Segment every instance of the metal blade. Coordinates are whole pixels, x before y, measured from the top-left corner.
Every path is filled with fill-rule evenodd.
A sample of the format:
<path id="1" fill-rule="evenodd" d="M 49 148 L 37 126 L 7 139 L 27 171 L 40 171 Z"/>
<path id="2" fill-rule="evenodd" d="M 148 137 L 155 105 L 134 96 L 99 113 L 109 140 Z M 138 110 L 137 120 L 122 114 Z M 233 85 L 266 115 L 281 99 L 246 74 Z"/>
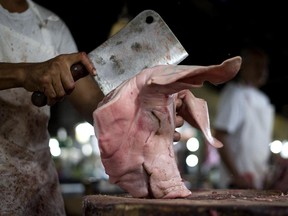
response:
<path id="1" fill-rule="evenodd" d="M 163 64 L 178 64 L 188 56 L 188 54 L 170 29 L 158 13 L 152 10 L 145 10 L 139 14 L 133 19 L 122 29 L 94 50 L 88 54 L 97 71 L 95 78 L 105 96 L 124 81 L 134 76 L 139 72 L 146 68 Z"/>

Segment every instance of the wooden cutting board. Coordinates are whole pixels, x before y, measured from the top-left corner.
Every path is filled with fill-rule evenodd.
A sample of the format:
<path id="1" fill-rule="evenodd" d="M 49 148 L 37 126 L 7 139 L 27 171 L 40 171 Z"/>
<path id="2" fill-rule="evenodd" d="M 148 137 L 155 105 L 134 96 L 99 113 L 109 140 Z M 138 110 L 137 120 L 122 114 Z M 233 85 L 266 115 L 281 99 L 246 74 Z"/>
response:
<path id="1" fill-rule="evenodd" d="M 84 216 L 155 216 L 195 216 L 193 215 L 202 216 L 252 216 L 256 215 L 263 216 L 288 216 L 288 195 L 278 191 L 237 190 L 204 190 L 202 191 L 192 191 L 192 195 L 184 199 L 143 199 L 133 198 L 129 195 L 125 194 L 117 195 L 88 195 L 83 197 L 82 210 Z"/>

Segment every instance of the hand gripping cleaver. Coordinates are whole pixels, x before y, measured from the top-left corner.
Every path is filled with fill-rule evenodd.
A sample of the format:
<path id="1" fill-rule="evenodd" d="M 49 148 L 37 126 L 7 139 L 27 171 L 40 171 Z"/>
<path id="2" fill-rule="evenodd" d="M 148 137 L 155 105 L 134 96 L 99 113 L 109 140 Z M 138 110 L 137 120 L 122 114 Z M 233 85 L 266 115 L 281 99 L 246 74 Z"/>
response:
<path id="1" fill-rule="evenodd" d="M 123 28 L 98 47 L 88 54 L 89 57 L 97 71 L 95 79 L 105 96 L 124 81 L 134 76 L 139 72 L 146 68 L 166 64 L 178 64 L 188 56 L 188 54 L 170 29 L 158 13 L 152 10 L 144 10 L 134 18 Z M 83 65 L 78 63 L 71 66 L 71 72 L 75 81 L 87 75 L 88 74 Z M 34 92 L 31 99 L 34 105 L 39 106 L 43 106 L 47 104 L 47 99 L 43 92 Z"/>

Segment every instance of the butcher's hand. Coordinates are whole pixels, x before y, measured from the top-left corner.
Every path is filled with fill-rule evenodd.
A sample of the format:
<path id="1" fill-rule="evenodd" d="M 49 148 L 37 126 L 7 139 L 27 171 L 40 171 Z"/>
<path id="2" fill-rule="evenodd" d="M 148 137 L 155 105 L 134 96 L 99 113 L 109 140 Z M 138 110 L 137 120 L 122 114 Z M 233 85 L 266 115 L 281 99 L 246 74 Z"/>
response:
<path id="1" fill-rule="evenodd" d="M 182 126 L 183 126 L 184 122 L 184 120 L 182 116 L 178 115 L 178 111 L 181 107 L 183 104 L 183 103 L 182 99 L 178 98 L 176 100 L 176 110 L 175 123 L 175 127 L 178 128 Z M 181 137 L 181 134 L 175 130 L 174 132 L 173 141 L 176 142 L 180 141 Z"/>
<path id="2" fill-rule="evenodd" d="M 66 54 L 62 54 L 55 57 L 44 62 L 36 63 L 26 63 L 26 71 L 23 75 L 23 86 L 26 90 L 31 91 L 36 91 L 43 92 L 47 97 L 47 104 L 51 106 L 52 105 L 61 100 L 67 95 L 71 93 L 75 87 L 75 82 L 71 73 L 70 69 L 73 64 L 78 63 L 82 63 L 89 73 L 89 74 L 94 75 L 96 74 L 96 70 L 84 51 L 78 53 Z"/>

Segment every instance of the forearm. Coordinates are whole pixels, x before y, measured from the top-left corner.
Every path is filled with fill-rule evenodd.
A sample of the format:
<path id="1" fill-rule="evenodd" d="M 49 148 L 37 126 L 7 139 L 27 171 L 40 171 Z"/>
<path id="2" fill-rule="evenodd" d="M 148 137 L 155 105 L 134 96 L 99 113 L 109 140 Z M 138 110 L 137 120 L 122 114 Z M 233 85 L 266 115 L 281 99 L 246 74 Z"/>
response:
<path id="1" fill-rule="evenodd" d="M 47 97 L 47 104 L 52 105 L 61 100 L 68 94 L 74 90 L 75 86 L 75 82 L 71 73 L 71 66 L 76 63 L 82 63 L 89 73 L 89 74 L 94 75 L 96 74 L 96 70 L 90 60 L 84 52 L 78 52 L 80 53 L 62 54 L 43 62 L 19 63 L 0 63 L 0 90 L 5 89 L 18 87 L 22 87 L 31 92 L 39 91 L 44 93 Z M 80 98 L 84 95 L 79 95 Z M 89 92 L 92 89 L 88 89 Z"/>
<path id="2" fill-rule="evenodd" d="M 86 121 L 92 124 L 93 124 L 93 112 L 97 107 L 99 103 L 104 97 L 103 93 L 102 92 L 93 77 L 89 75 L 83 78 L 82 78 L 76 82 L 76 85 L 74 91 L 68 97 L 70 101 L 72 104 L 80 114 L 84 117 Z"/>
<path id="3" fill-rule="evenodd" d="M 240 176 L 240 175 L 236 167 L 234 162 L 231 157 L 231 155 L 228 151 L 227 149 L 228 147 L 224 145 L 226 144 L 222 142 L 224 146 L 220 149 L 218 149 L 218 151 L 220 155 L 222 161 L 225 166 L 230 173 L 233 177 L 234 178 L 236 178 Z"/>
<path id="4" fill-rule="evenodd" d="M 219 154 L 223 163 L 227 169 L 234 178 L 240 176 L 240 174 L 237 169 L 232 157 L 233 157 L 229 151 L 229 143 L 227 143 L 226 138 L 226 133 L 223 131 L 218 131 L 215 133 L 215 137 L 220 141 L 223 143 L 223 147 L 218 149 Z"/>
<path id="5" fill-rule="evenodd" d="M 21 87 L 24 79 L 24 75 L 26 70 L 28 70 L 29 66 L 29 64 L 27 63 L 0 63 L 0 90 L 2 90 L 12 88 Z"/>

